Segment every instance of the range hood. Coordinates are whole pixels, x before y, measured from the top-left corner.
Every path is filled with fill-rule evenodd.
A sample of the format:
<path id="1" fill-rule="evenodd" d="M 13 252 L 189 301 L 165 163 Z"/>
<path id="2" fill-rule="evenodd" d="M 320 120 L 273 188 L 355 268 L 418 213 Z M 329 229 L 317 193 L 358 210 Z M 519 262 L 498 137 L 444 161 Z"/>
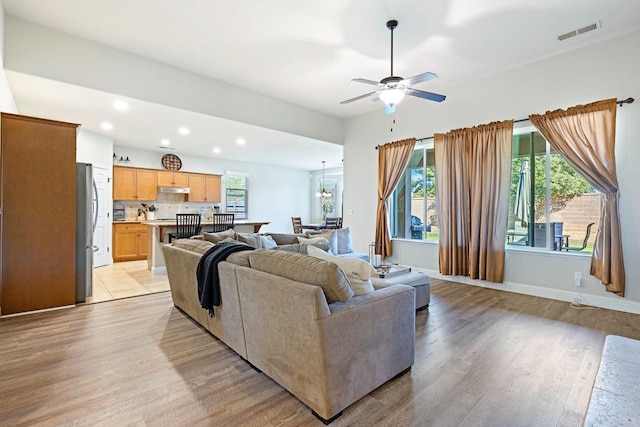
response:
<path id="1" fill-rule="evenodd" d="M 188 187 L 165 187 L 159 186 L 157 190 L 161 193 L 186 194 L 190 194 L 190 188 Z"/>

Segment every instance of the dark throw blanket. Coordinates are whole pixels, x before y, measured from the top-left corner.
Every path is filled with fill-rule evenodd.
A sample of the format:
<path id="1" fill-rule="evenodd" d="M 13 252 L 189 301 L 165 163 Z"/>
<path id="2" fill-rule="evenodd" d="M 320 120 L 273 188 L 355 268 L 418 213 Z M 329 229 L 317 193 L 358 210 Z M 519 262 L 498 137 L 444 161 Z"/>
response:
<path id="1" fill-rule="evenodd" d="M 214 317 L 214 306 L 220 306 L 220 294 L 218 264 L 220 262 L 226 260 L 229 255 L 236 252 L 248 250 L 253 250 L 254 248 L 247 245 L 233 242 L 224 242 L 216 245 L 203 254 L 198 264 L 196 272 L 198 287 L 198 294 L 200 302 L 202 308 L 208 310 L 210 317 Z"/>

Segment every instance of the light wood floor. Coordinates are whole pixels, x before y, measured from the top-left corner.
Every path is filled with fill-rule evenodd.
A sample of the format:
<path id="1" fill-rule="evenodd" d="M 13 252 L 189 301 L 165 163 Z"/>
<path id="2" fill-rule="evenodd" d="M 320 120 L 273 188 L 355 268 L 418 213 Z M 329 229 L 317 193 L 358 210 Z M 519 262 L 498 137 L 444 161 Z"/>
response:
<path id="1" fill-rule="evenodd" d="M 307 407 L 264 375 L 251 369 L 245 361 L 174 308 L 168 293 L 161 293 L 0 320 L 0 425 L 159 426 L 321 426 Z M 640 316 L 605 310 L 576 310 L 566 303 L 465 285 L 433 280 L 430 310 L 418 312 L 416 320 L 416 361 L 411 371 L 375 390 L 345 410 L 331 426 L 580 426 L 589 400 L 606 333 L 640 338 Z"/>
<path id="2" fill-rule="evenodd" d="M 166 291 L 170 289 L 167 275 L 153 275 L 149 269 L 146 260 L 121 262 L 94 268 L 93 271 L 93 289 L 92 296 L 87 298 L 86 303 L 92 303 L 101 302 Z"/>

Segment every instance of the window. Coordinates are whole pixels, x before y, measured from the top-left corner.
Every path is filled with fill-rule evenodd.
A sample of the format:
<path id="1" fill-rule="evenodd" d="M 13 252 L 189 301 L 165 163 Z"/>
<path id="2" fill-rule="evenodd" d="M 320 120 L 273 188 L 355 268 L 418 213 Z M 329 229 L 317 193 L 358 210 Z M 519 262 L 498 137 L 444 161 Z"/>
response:
<path id="1" fill-rule="evenodd" d="M 600 195 L 552 148 L 535 128 L 529 127 L 514 131 L 513 142 L 509 216 L 507 227 L 507 247 L 525 246 L 543 249 L 588 253 L 592 252 L 600 213 Z M 433 143 L 416 147 L 404 173 L 389 201 L 390 221 L 392 237 L 419 240 L 438 241 L 438 211 L 435 198 L 435 171 Z M 587 230 L 590 223 L 595 225 Z"/>
<path id="2" fill-rule="evenodd" d="M 509 218 L 508 223 L 507 244 L 576 252 L 592 252 L 595 238 L 595 230 L 591 226 L 587 237 L 587 227 L 592 223 L 598 224 L 600 213 L 600 194 L 551 147 L 539 132 L 532 128 L 514 133 L 513 142 Z"/>
<path id="3" fill-rule="evenodd" d="M 228 172 L 225 178 L 226 196 L 226 212 L 234 214 L 236 219 L 248 219 L 248 175 L 246 174 L 233 172 Z"/>
<path id="4" fill-rule="evenodd" d="M 437 241 L 439 237 L 437 227 L 438 222 L 435 195 L 435 173 L 433 144 L 417 147 L 414 151 L 403 175 L 390 199 L 391 225 L 392 237 L 400 238 L 425 240 L 433 240 Z"/>

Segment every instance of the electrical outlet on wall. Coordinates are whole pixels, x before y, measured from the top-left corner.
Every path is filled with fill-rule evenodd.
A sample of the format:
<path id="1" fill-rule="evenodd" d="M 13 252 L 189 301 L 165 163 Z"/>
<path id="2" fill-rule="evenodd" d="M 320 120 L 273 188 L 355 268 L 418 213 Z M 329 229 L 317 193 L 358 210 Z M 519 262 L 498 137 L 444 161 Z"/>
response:
<path id="1" fill-rule="evenodd" d="M 581 282 L 582 276 L 581 272 L 575 272 L 574 275 L 574 283 L 576 287 L 580 287 L 582 286 Z"/>

